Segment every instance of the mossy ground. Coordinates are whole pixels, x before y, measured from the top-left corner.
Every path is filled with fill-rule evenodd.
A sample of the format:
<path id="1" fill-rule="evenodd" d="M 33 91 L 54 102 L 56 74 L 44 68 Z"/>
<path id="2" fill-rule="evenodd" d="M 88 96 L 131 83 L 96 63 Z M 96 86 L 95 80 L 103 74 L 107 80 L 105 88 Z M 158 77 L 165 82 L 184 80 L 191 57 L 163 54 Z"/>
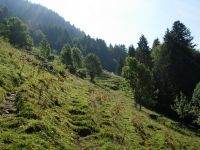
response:
<path id="1" fill-rule="evenodd" d="M 65 71 L 63 66 L 57 60 L 52 63 L 57 71 L 54 73 L 50 72 L 33 56 L 22 50 L 17 50 L 2 40 L 0 40 L 0 133 L 0 149 L 63 149 L 69 150 L 72 149 L 107 149 L 112 150 L 131 149 L 191 149 L 195 150 L 200 149 L 200 138 L 197 132 L 193 132 L 186 128 L 180 128 L 179 124 L 167 118 L 146 109 L 141 112 L 134 108 L 130 93 L 124 79 L 106 72 L 100 77 L 96 78 L 96 84 L 90 83 L 88 79 L 84 80 L 72 75 Z M 12 93 L 16 93 L 15 104 L 17 111 L 7 116 L 3 115 L 3 110 L 8 97 Z M 150 115 L 157 116 L 153 120 Z"/>

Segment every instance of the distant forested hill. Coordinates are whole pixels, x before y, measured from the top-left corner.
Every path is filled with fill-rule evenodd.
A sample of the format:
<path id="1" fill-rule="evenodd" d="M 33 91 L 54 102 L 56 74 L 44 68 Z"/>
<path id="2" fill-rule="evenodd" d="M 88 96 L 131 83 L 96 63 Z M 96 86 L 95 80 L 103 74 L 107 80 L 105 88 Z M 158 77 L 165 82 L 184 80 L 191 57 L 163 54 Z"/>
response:
<path id="1" fill-rule="evenodd" d="M 30 33 L 33 38 L 35 46 L 38 46 L 44 36 L 46 36 L 51 46 L 51 48 L 58 52 L 62 49 L 63 45 L 67 43 L 71 45 L 71 46 L 75 46 L 81 49 L 84 55 L 90 52 L 92 52 L 96 54 L 100 57 L 103 67 L 108 70 L 116 73 L 120 73 L 121 67 L 127 54 L 126 49 L 124 45 L 107 46 L 104 40 L 100 39 L 94 39 L 87 35 L 82 31 L 69 23 L 56 13 L 40 5 L 32 3 L 26 0 L 0 0 L 1 8 L 7 10 L 9 16 L 17 16 L 21 18 L 29 27 Z"/>

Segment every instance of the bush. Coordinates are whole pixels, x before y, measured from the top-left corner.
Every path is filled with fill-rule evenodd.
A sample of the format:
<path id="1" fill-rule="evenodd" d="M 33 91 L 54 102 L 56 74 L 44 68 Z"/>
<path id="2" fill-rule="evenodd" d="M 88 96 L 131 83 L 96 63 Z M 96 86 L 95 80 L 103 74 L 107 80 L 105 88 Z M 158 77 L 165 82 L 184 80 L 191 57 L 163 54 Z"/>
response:
<path id="1" fill-rule="evenodd" d="M 190 114 L 191 109 L 190 104 L 187 99 L 185 95 L 181 92 L 179 96 L 176 96 L 175 103 L 173 107 L 172 105 L 172 109 L 178 114 L 181 119 L 186 119 Z"/>
<path id="2" fill-rule="evenodd" d="M 83 79 L 87 77 L 87 72 L 85 68 L 81 68 L 83 69 L 78 69 L 76 73 L 77 76 Z"/>
<path id="3" fill-rule="evenodd" d="M 8 17 L 10 18 L 5 18 L 3 21 L 1 29 L 1 34 L 4 38 L 8 39 L 11 44 L 20 48 L 24 48 L 28 50 L 31 50 L 32 44 L 33 46 L 33 41 L 28 32 L 28 29 L 26 24 L 24 24 L 22 20 L 17 17 Z"/>
<path id="4" fill-rule="evenodd" d="M 194 116 L 195 120 L 195 121 L 199 126 L 200 124 L 200 82 L 199 82 L 196 87 L 194 91 L 191 103 L 192 107 L 192 115 Z"/>
<path id="5" fill-rule="evenodd" d="M 76 74 L 76 68 L 74 66 L 70 65 L 67 67 L 70 73 L 72 74 Z"/>
<path id="6" fill-rule="evenodd" d="M 37 122 L 39 121 L 35 122 L 34 122 L 29 125 L 25 130 L 25 132 L 31 134 L 32 133 L 39 132 L 45 130 L 43 131 L 48 130 L 48 127 L 41 122 Z"/>
<path id="7" fill-rule="evenodd" d="M 87 55 L 85 59 L 85 63 L 89 76 L 90 74 L 91 82 L 95 82 L 94 81 L 95 76 L 100 74 L 102 73 L 102 69 L 100 60 L 98 56 L 92 53 L 91 53 Z"/>
<path id="8" fill-rule="evenodd" d="M 47 58 L 49 62 L 50 62 L 54 61 L 55 57 L 54 56 L 50 56 Z"/>

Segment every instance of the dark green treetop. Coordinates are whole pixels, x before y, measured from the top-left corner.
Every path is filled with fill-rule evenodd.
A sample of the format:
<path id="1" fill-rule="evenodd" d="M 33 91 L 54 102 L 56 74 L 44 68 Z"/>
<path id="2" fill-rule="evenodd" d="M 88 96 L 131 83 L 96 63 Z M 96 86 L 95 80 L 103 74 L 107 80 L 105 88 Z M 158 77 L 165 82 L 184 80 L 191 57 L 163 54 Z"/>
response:
<path id="1" fill-rule="evenodd" d="M 149 45 L 148 47 L 148 42 L 144 35 L 143 34 L 140 38 L 140 39 L 138 43 L 138 48 L 136 50 L 136 57 L 138 61 L 142 63 L 148 67 L 152 66 L 151 65 L 150 50 Z"/>
<path id="2" fill-rule="evenodd" d="M 131 57 L 135 57 L 135 53 L 136 53 L 135 49 L 133 45 L 130 45 L 128 51 L 128 55 Z"/>

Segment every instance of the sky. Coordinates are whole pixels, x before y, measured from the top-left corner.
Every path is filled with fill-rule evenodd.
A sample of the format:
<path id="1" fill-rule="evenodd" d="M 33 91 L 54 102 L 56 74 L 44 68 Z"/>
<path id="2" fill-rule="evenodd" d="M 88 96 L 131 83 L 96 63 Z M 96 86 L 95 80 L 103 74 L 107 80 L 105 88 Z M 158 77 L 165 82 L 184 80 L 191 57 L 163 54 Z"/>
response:
<path id="1" fill-rule="evenodd" d="M 187 26 L 190 30 L 194 39 L 194 43 L 198 45 L 197 48 L 200 49 L 200 0 L 28 0 L 34 3 L 38 3 L 56 12 L 61 16 L 67 21 L 79 28 L 87 34 L 94 38 L 100 38 L 105 40 L 107 44 L 125 44 L 127 47 L 132 44 L 137 48 L 137 43 L 141 34 L 144 34 L 149 42 L 149 46 L 151 46 L 154 39 L 158 38 L 162 41 L 167 28 L 171 29 L 173 22 L 179 20 Z"/>

